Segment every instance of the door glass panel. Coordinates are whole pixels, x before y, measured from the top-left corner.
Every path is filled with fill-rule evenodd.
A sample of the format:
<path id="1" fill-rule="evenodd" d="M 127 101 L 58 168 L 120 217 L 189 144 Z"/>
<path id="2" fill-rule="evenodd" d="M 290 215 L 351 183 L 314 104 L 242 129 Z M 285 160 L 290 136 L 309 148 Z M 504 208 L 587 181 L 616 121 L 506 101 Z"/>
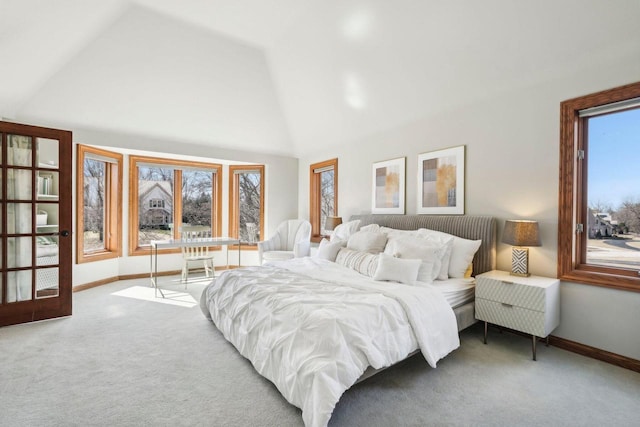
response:
<path id="1" fill-rule="evenodd" d="M 32 247 L 32 237 L 13 237 L 7 239 L 7 268 L 31 267 Z M 10 280 L 9 283 L 13 283 Z"/>
<path id="2" fill-rule="evenodd" d="M 40 168 L 46 168 L 59 169 L 59 147 L 59 141 L 53 139 L 37 138 L 37 152 L 38 162 L 36 166 Z"/>
<path id="3" fill-rule="evenodd" d="M 58 236 L 36 236 L 36 265 L 41 266 L 56 265 L 59 263 L 58 258 Z"/>
<path id="4" fill-rule="evenodd" d="M 27 136 L 15 135 L 8 135 L 7 165 L 24 166 L 32 166 L 32 138 Z"/>
<path id="5" fill-rule="evenodd" d="M 59 283 L 58 277 L 59 277 L 57 266 L 53 268 L 40 269 L 36 270 L 36 298 L 42 298 L 53 297 L 58 296 L 59 290 L 58 282 Z"/>
<path id="6" fill-rule="evenodd" d="M 59 208 L 58 204 L 54 203 L 37 203 L 36 220 L 36 233 L 50 233 L 58 231 L 58 222 L 59 216 L 58 214 Z"/>
<path id="7" fill-rule="evenodd" d="M 11 303 L 11 302 L 31 300 L 32 298 L 32 270 L 23 270 L 21 271 L 11 271 L 7 273 L 7 301 Z"/>
<path id="8" fill-rule="evenodd" d="M 41 170 L 38 171 L 37 184 L 37 198 L 40 200 L 57 200 L 59 195 L 58 190 L 59 174 L 57 171 Z"/>
<path id="9" fill-rule="evenodd" d="M 15 169 L 8 169 L 7 174 L 8 185 L 7 192 L 7 199 L 26 200 L 31 200 L 32 196 L 32 174 L 31 170 Z"/>
<path id="10" fill-rule="evenodd" d="M 7 234 L 21 234 L 32 233 L 32 203 L 7 203 Z"/>

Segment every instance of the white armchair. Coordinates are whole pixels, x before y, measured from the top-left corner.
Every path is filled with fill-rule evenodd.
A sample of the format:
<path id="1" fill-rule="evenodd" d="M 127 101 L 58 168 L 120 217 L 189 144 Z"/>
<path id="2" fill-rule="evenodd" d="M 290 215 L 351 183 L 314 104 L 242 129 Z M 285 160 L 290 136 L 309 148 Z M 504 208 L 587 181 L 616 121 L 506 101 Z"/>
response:
<path id="1" fill-rule="evenodd" d="M 258 243 L 258 255 L 260 264 L 267 261 L 291 259 L 292 258 L 309 256 L 310 250 L 311 224 L 305 220 L 287 220 L 280 224 L 273 235 L 267 240 Z"/>

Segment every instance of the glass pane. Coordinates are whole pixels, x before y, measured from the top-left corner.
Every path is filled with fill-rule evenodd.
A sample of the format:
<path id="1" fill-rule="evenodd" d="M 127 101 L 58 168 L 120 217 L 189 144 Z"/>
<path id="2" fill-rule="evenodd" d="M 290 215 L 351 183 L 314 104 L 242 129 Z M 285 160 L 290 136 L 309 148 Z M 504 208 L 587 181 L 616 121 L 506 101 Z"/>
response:
<path id="1" fill-rule="evenodd" d="M 592 117 L 588 119 L 588 142 L 587 171 L 588 175 L 587 194 L 588 207 L 587 218 L 587 263 L 597 265 L 627 268 L 637 270 L 640 266 L 640 190 L 638 186 L 640 176 L 640 108 L 616 113 Z"/>
<path id="2" fill-rule="evenodd" d="M 59 263 L 58 258 L 58 236 L 36 236 L 36 265 L 41 266 L 56 265 Z"/>
<path id="3" fill-rule="evenodd" d="M 39 200 L 57 200 L 59 194 L 58 190 L 59 186 L 59 173 L 56 171 L 48 171 L 38 170 L 37 185 L 37 196 Z"/>
<path id="4" fill-rule="evenodd" d="M 139 236 L 139 246 L 148 245 L 151 240 L 168 240 L 172 238 L 173 217 L 174 181 L 174 173 L 172 169 L 155 167 L 138 167 L 138 188 Z"/>
<path id="5" fill-rule="evenodd" d="M 7 234 L 23 234 L 32 233 L 32 203 L 7 203 Z"/>
<path id="6" fill-rule="evenodd" d="M 8 135 L 7 165 L 24 166 L 32 166 L 32 140 L 30 136 Z"/>
<path id="7" fill-rule="evenodd" d="M 88 158 L 84 158 L 84 186 L 83 190 L 84 208 L 84 231 L 84 253 L 93 252 L 105 249 L 104 236 L 105 210 L 105 194 L 106 184 L 105 180 L 107 167 L 106 162 Z"/>
<path id="8" fill-rule="evenodd" d="M 40 203 L 36 205 L 36 233 L 50 233 L 58 231 L 58 214 L 59 208 L 58 204 L 54 203 Z"/>
<path id="9" fill-rule="evenodd" d="M 38 162 L 37 166 L 41 168 L 46 168 L 59 169 L 59 141 L 50 139 L 41 138 L 37 138 L 37 154 Z"/>
<path id="10" fill-rule="evenodd" d="M 334 202 L 335 199 L 334 194 L 334 170 L 321 172 L 320 180 L 321 186 L 320 193 L 321 223 L 321 235 L 327 235 L 330 233 L 325 228 L 326 217 L 335 215 Z"/>
<path id="11" fill-rule="evenodd" d="M 32 245 L 32 237 L 13 237 L 7 239 L 7 268 L 31 267 Z"/>
<path id="12" fill-rule="evenodd" d="M 182 223 L 185 225 L 201 225 L 212 226 L 212 198 L 213 174 L 209 171 L 186 170 L 182 172 Z"/>
<path id="13" fill-rule="evenodd" d="M 58 296 L 58 290 L 59 276 L 57 267 L 53 268 L 39 269 L 36 270 L 36 298 L 42 298 L 53 297 Z"/>
<path id="14" fill-rule="evenodd" d="M 7 199 L 24 200 L 32 200 L 32 170 L 8 169 L 7 174 L 8 185 L 7 192 Z"/>
<path id="15" fill-rule="evenodd" d="M 239 183 L 239 221 L 240 239 L 249 243 L 255 243 L 261 240 L 260 231 L 260 184 L 261 176 L 260 172 L 240 173 L 238 177 Z"/>
<path id="16" fill-rule="evenodd" d="M 32 300 L 32 274 L 31 270 L 23 270 L 21 271 L 12 271 L 7 273 L 7 301 L 10 302 Z"/>

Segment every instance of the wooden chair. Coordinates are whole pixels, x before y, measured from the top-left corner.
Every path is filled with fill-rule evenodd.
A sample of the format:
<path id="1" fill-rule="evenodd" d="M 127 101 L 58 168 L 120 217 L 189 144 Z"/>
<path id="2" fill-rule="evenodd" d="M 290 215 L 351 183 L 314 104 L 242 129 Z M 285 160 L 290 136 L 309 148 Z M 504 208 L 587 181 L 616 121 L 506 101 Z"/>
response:
<path id="1" fill-rule="evenodd" d="M 184 246 L 181 248 L 183 257 L 183 263 L 181 280 L 185 285 L 185 290 L 187 286 L 189 270 L 189 262 L 202 261 L 204 266 L 206 277 L 215 277 L 213 261 L 215 256 L 209 250 L 209 246 L 201 245 L 203 246 Z M 207 226 L 201 226 L 183 225 L 180 230 L 182 240 L 189 240 L 196 241 L 199 239 L 211 238 L 211 227 Z"/>

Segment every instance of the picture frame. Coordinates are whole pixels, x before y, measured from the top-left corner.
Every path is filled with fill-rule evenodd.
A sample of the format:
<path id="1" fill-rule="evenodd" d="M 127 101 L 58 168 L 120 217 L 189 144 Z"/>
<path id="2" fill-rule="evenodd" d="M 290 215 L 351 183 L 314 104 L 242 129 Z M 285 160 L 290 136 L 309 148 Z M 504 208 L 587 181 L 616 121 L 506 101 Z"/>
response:
<path id="1" fill-rule="evenodd" d="M 405 173 L 406 157 L 403 157 L 394 159 L 372 163 L 372 208 L 371 210 L 373 214 L 405 214 Z"/>
<path id="2" fill-rule="evenodd" d="M 464 215 L 464 207 L 465 151 L 465 145 L 424 153 L 418 155 L 417 198 L 417 214 L 443 214 Z"/>

